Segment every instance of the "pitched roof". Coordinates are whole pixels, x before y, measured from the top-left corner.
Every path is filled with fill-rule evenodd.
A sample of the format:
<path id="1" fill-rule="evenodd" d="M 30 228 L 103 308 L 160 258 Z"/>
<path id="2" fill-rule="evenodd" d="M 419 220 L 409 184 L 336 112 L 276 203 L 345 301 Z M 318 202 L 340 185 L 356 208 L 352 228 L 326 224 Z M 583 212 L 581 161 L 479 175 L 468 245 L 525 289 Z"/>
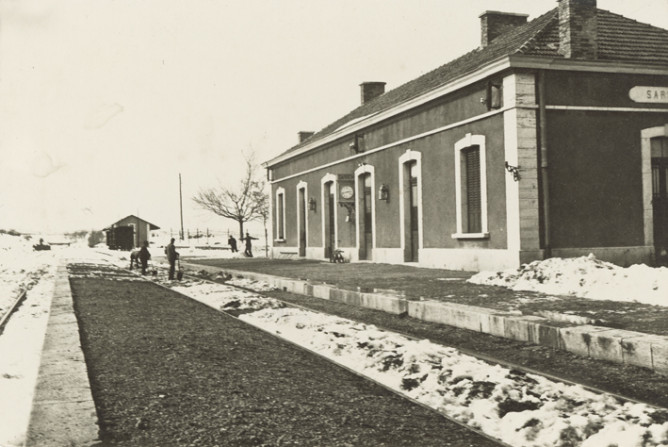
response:
<path id="1" fill-rule="evenodd" d="M 559 25 L 558 8 L 554 8 L 541 16 L 500 36 L 483 48 L 478 48 L 388 92 L 364 104 L 317 132 L 309 138 L 281 154 L 285 155 L 321 138 L 350 123 L 389 109 L 472 72 L 502 57 L 513 55 L 522 55 L 555 58 L 564 58 L 559 53 Z M 668 66 L 668 30 L 645 24 L 605 10 L 597 9 L 598 54 L 597 61 L 633 63 L 648 65 Z"/>
<path id="2" fill-rule="evenodd" d="M 113 227 L 119 223 L 125 220 L 130 218 L 134 218 L 142 221 L 149 224 L 149 229 L 152 230 L 150 231 L 159 229 L 161 228 L 156 225 L 151 223 L 133 214 L 131 214 L 115 222 L 107 227 L 103 229 L 103 231 L 108 230 L 108 229 Z"/>

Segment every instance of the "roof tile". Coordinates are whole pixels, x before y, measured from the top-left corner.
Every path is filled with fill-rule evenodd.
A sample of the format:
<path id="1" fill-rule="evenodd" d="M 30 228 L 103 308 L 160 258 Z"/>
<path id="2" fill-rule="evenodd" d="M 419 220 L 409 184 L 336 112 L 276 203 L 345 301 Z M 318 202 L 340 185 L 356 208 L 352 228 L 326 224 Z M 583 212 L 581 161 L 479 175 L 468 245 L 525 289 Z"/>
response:
<path id="1" fill-rule="evenodd" d="M 331 133 L 353 120 L 387 110 L 399 104 L 433 90 L 445 84 L 474 71 L 502 57 L 517 54 L 552 58 L 563 57 L 559 53 L 558 9 L 554 8 L 541 16 L 500 36 L 484 48 L 478 48 L 394 89 L 364 104 L 322 129 L 306 141 L 287 150 L 284 155 Z M 598 59 L 604 61 L 631 62 L 668 66 L 668 30 L 641 23 L 599 8 L 597 17 L 598 23 Z"/>

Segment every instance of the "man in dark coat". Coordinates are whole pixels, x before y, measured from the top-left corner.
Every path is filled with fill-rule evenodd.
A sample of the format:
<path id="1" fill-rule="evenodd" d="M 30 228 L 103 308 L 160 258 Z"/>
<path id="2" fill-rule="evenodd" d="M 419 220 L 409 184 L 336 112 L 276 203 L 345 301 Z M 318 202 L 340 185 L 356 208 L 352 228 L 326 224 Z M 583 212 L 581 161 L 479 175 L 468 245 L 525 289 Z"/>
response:
<path id="1" fill-rule="evenodd" d="M 139 261 L 141 262 L 141 271 L 142 275 L 145 275 L 147 269 L 149 259 L 150 261 L 151 256 L 149 251 L 148 250 L 149 243 L 147 242 L 149 241 L 145 241 L 138 254 Z"/>
<path id="2" fill-rule="evenodd" d="M 241 238 L 246 241 L 245 242 L 245 250 L 244 254 L 249 257 L 253 257 L 252 250 L 252 240 L 258 238 L 254 238 L 250 236 L 248 232 L 247 232 L 245 238 Z"/>
<path id="3" fill-rule="evenodd" d="M 178 257 L 178 253 L 176 252 L 174 244 L 175 240 L 174 238 L 171 238 L 170 244 L 165 247 L 165 254 L 169 263 L 169 272 L 168 277 L 169 281 L 174 279 L 176 261 Z"/>
<path id="4" fill-rule="evenodd" d="M 230 247 L 232 253 L 234 253 L 238 252 L 237 246 L 237 242 L 233 235 L 230 235 L 228 239 L 228 244 Z"/>

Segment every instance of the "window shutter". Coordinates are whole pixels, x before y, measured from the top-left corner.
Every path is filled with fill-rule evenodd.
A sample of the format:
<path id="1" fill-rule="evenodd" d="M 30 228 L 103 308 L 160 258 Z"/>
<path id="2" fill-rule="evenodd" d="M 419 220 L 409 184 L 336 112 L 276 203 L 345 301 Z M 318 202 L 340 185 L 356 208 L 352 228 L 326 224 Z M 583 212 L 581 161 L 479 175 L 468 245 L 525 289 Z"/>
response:
<path id="1" fill-rule="evenodd" d="M 467 220 L 467 233 L 477 233 L 481 232 L 481 193 L 480 162 L 480 152 L 478 146 L 474 146 L 464 151 L 466 178 L 466 198 Z"/>

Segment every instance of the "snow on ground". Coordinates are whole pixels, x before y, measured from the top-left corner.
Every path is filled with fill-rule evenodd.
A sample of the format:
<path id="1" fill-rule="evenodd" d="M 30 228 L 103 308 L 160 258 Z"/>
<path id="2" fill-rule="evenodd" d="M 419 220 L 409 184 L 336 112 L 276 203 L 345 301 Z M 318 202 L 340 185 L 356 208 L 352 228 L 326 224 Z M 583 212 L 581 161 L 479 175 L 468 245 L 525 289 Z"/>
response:
<path id="1" fill-rule="evenodd" d="M 277 300 L 248 292 L 231 287 L 222 287 L 218 284 L 202 282 L 193 283 L 188 280 L 176 286 L 171 286 L 172 289 L 182 294 L 198 300 L 205 304 L 220 310 L 247 310 L 252 309 L 257 310 L 267 308 L 279 308 L 284 307 L 283 303 Z"/>
<path id="2" fill-rule="evenodd" d="M 580 386 L 566 384 L 481 361 L 450 348 L 422 340 L 415 340 L 362 323 L 287 306 L 260 293 L 270 287 L 263 282 L 234 279 L 228 281 L 256 292 L 244 291 L 222 284 L 212 284 L 201 281 L 164 281 L 165 262 L 154 262 L 151 267 L 161 269 L 157 277 L 147 277 L 217 309 L 234 309 L 247 311 L 240 318 L 256 326 L 292 341 L 379 382 L 475 428 L 515 446 L 654 446 L 668 443 L 668 412 L 645 405 L 620 401 L 610 395 L 593 393 Z M 4 256 L 0 279 L 8 284 L 22 280 L 27 270 L 19 268 L 18 264 L 45 266 L 48 272 L 29 295 L 30 303 L 21 308 L 31 311 L 11 320 L 0 341 L 0 445 L 18 445 L 25 431 L 36 375 L 45 319 L 35 317 L 48 314 L 49 293 L 53 286 L 53 264 L 45 263 L 41 253 L 31 252 L 21 245 L 5 250 L 22 256 Z M 668 290 L 662 281 L 664 269 L 656 269 L 657 279 L 651 279 L 643 267 L 622 269 L 589 257 L 572 260 L 550 260 L 527 266 L 512 279 L 512 274 L 493 274 L 504 286 L 533 287 L 554 285 L 547 293 L 564 293 L 565 289 L 594 294 L 596 287 L 622 289 L 623 279 L 636 285 L 626 287 L 629 293 L 639 287 L 649 290 Z M 128 253 L 70 247 L 61 252 L 69 261 L 119 265 L 126 270 L 129 265 Z M 648 287 L 636 282 L 641 280 L 650 282 Z"/>
<path id="3" fill-rule="evenodd" d="M 31 243 L 22 237 L 5 234 L 0 234 L 0 317 L 12 305 L 20 290 L 24 288 L 29 288 L 34 285 L 44 269 L 53 264 L 57 256 L 58 251 L 34 251 Z"/>
<path id="4" fill-rule="evenodd" d="M 501 286 L 520 291 L 533 291 L 547 294 L 562 295 L 571 295 L 588 299 L 636 302 L 654 305 L 668 306 L 668 267 L 653 268 L 642 264 L 633 265 L 627 268 L 623 268 L 610 263 L 598 260 L 593 254 L 581 257 L 565 259 L 559 258 L 552 258 L 523 265 L 519 269 L 496 272 L 481 272 L 471 277 L 468 281 L 477 284 Z"/>
<path id="5" fill-rule="evenodd" d="M 243 291 L 220 284 L 195 283 L 194 285 L 176 285 L 173 289 L 217 309 L 242 308 L 254 310 L 240 315 L 241 319 L 311 350 L 479 430 L 514 446 L 572 446 L 595 447 L 612 445 L 622 446 L 650 446 L 668 443 L 668 412 L 646 405 L 620 401 L 614 397 L 589 391 L 580 386 L 553 381 L 538 375 L 524 373 L 501 366 L 490 364 L 461 353 L 455 349 L 381 330 L 374 326 L 307 310 L 277 305 L 275 299 L 265 298 L 266 307 L 262 307 L 262 297 L 256 293 Z M 242 307 L 246 299 L 253 304 Z"/>
<path id="6" fill-rule="evenodd" d="M 55 281 L 55 270 L 58 260 L 58 250 L 33 252 L 32 246 L 23 238 L 0 233 L 0 319 L 14 302 L 21 288 L 27 288 L 28 292 L 26 298 L 6 325 L 0 336 L 0 446 L 23 446 L 28 425 L 43 343 Z"/>

